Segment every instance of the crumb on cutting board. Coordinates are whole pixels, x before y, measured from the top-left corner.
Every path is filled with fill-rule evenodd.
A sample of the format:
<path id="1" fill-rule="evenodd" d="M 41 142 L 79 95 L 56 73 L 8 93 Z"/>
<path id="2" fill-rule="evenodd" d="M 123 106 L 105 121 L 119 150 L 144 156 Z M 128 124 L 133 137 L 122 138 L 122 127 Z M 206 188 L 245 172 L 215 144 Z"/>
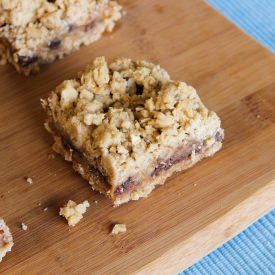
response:
<path id="1" fill-rule="evenodd" d="M 59 215 L 65 217 L 65 218 L 68 222 L 69 227 L 70 226 L 74 226 L 83 218 L 83 214 L 85 213 L 87 209 L 90 205 L 88 201 L 87 200 L 82 203 L 78 204 L 75 202 L 71 200 L 69 200 L 67 204 L 64 207 L 60 208 L 60 210 Z"/>
<path id="2" fill-rule="evenodd" d="M 126 224 L 115 224 L 112 230 L 112 234 L 114 235 L 118 235 L 117 234 L 126 232 L 127 230 Z"/>
<path id="3" fill-rule="evenodd" d="M 21 223 L 21 229 L 25 231 L 29 228 L 28 227 L 25 223 Z"/>
<path id="4" fill-rule="evenodd" d="M 33 184 L 33 179 L 30 177 L 25 177 L 25 181 L 29 184 Z"/>

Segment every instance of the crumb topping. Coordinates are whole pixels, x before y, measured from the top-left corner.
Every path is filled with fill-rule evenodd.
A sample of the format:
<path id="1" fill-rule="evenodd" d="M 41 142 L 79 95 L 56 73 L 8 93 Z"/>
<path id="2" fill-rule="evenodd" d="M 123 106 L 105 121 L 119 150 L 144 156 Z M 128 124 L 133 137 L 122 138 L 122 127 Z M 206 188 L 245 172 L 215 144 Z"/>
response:
<path id="1" fill-rule="evenodd" d="M 65 217 L 68 222 L 68 225 L 70 226 L 74 226 L 83 218 L 83 214 L 87 211 L 86 210 L 90 205 L 88 201 L 87 200 L 82 203 L 78 204 L 75 202 L 71 200 L 69 200 L 67 204 L 62 208 L 60 208 L 60 210 L 59 214 L 64 217 Z"/>
<path id="2" fill-rule="evenodd" d="M 183 82 L 173 81 L 165 70 L 159 66 L 145 61 L 135 61 L 125 58 L 119 59 L 108 65 L 104 57 L 99 57 L 74 79 L 65 81 L 52 92 L 49 98 L 42 103 L 47 110 L 54 123 L 58 124 L 69 137 L 76 148 L 81 148 L 87 158 L 92 161 L 98 161 L 100 166 L 108 167 L 112 161 L 118 174 L 129 166 L 136 167 L 138 162 L 145 164 L 145 155 L 152 159 L 160 156 L 160 151 L 165 152 L 165 148 L 170 149 L 194 140 L 207 140 L 208 144 L 216 142 L 213 137 L 220 128 L 220 121 L 217 115 L 205 107 L 198 96 L 194 88 Z"/>
<path id="3" fill-rule="evenodd" d="M 17 50 L 19 55 L 26 56 L 31 56 L 33 51 L 40 47 L 46 42 L 51 50 L 59 46 L 60 40 L 57 39 L 76 28 L 84 26 L 87 30 L 95 21 L 104 21 L 107 31 L 112 31 L 116 20 L 121 19 L 122 8 L 115 1 L 103 0 L 57 0 L 53 1 L 43 0 L 0 0 L 0 37 L 7 39 L 15 51 Z"/>

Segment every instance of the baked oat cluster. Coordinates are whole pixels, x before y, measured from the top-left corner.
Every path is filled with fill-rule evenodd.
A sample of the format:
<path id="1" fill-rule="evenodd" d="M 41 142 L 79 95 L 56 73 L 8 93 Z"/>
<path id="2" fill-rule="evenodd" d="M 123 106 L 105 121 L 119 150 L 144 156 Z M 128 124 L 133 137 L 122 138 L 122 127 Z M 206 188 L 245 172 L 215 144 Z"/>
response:
<path id="1" fill-rule="evenodd" d="M 1 217 L 0 220 L 0 262 L 1 262 L 3 258 L 6 254 L 8 252 L 10 252 L 13 246 L 14 245 L 12 236 L 8 227 L 5 222 Z"/>
<path id="2" fill-rule="evenodd" d="M 104 31 L 111 32 L 115 24 L 122 16 L 122 8 L 115 1 L 103 0 L 57 0 L 53 1 L 45 0 L 0 0 L 0 38 L 1 42 L 0 47 L 0 63 L 12 62 L 16 68 L 26 74 L 39 69 L 39 65 L 52 62 L 57 58 L 61 58 L 65 55 L 77 49 L 82 45 L 87 45 L 99 38 Z"/>
<path id="3" fill-rule="evenodd" d="M 194 88 L 185 83 L 171 80 L 167 72 L 159 66 L 145 61 L 135 61 L 128 59 L 119 59 L 108 65 L 104 57 L 99 57 L 74 79 L 65 81 L 52 92 L 48 100 L 42 102 L 47 111 L 49 119 L 47 128 L 52 132 L 56 139 L 55 150 L 64 154 L 67 160 L 73 160 L 73 152 L 75 151 L 88 161 L 89 165 L 101 173 L 111 186 L 109 192 L 120 195 L 130 186 L 141 185 L 143 176 L 154 178 L 163 172 L 161 168 L 163 163 L 163 170 L 169 170 L 174 164 L 167 162 L 167 158 L 176 158 L 175 163 L 179 162 L 180 156 L 175 155 L 177 151 L 186 149 L 192 161 L 196 161 L 196 154 L 211 155 L 220 148 L 223 135 L 218 116 L 203 105 Z M 138 187 L 131 191 L 131 199 L 137 199 L 146 191 L 138 192 Z M 65 139 L 69 150 L 60 149 Z M 82 175 L 87 172 L 79 171 Z M 61 140 L 57 136 L 61 136 Z"/>
<path id="4" fill-rule="evenodd" d="M 60 215 L 66 218 L 67 221 L 69 226 L 74 226 L 83 218 L 83 214 L 87 211 L 86 210 L 90 205 L 88 201 L 84 201 L 83 203 L 78 204 L 75 202 L 71 200 L 69 200 L 67 204 L 64 207 L 60 208 Z"/>
<path id="5" fill-rule="evenodd" d="M 126 224 L 115 224 L 113 228 L 111 233 L 114 235 L 120 234 L 121 233 L 125 233 L 127 230 Z"/>

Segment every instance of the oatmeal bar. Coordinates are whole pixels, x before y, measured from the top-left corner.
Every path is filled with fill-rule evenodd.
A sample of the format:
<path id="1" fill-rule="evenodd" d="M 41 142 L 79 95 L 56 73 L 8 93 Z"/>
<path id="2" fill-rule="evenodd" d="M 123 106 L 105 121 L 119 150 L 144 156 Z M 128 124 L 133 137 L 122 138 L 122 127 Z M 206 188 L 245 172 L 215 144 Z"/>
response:
<path id="1" fill-rule="evenodd" d="M 68 221 L 68 225 L 70 226 L 74 226 L 83 218 L 83 214 L 87 211 L 86 210 L 90 205 L 88 201 L 84 201 L 83 203 L 78 204 L 75 202 L 71 200 L 69 200 L 67 204 L 62 208 L 60 208 L 60 210 L 59 215 L 63 216 Z"/>
<path id="2" fill-rule="evenodd" d="M 45 0 L 0 0 L 0 64 L 12 63 L 18 71 L 28 75 L 32 72 L 38 71 L 42 64 L 50 63 L 78 49 L 82 45 L 88 45 L 101 37 L 102 33 L 106 31 L 111 32 L 115 24 L 122 16 L 122 8 L 117 2 L 108 0 L 57 0 L 53 1 Z"/>
<path id="3" fill-rule="evenodd" d="M 167 178 L 177 171 L 181 171 L 190 167 L 203 158 L 211 156 L 221 148 L 224 133 L 220 126 L 220 120 L 216 114 L 205 107 L 198 96 L 194 88 L 185 83 L 171 80 L 167 72 L 157 65 L 144 61 L 133 61 L 129 59 L 119 59 L 108 65 L 104 57 L 99 57 L 74 79 L 65 81 L 54 90 L 46 100 L 42 100 L 42 104 L 47 113 L 46 128 L 55 138 L 54 150 L 64 156 L 67 161 L 72 161 L 74 169 L 80 173 L 91 184 L 92 188 L 111 198 L 115 206 L 133 200 L 145 197 L 154 189 L 156 185 L 163 184 Z"/>
<path id="4" fill-rule="evenodd" d="M 12 236 L 8 227 L 5 222 L 1 217 L 0 220 L 0 262 L 1 262 L 3 258 L 6 254 L 8 252 L 10 252 L 13 246 L 14 245 Z"/>

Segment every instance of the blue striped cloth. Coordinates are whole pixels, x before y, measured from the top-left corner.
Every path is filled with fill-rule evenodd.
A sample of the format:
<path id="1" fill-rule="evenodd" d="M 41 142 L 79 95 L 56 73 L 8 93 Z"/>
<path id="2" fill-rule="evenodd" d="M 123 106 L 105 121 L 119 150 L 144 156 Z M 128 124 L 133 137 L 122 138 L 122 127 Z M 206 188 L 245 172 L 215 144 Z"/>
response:
<path id="1" fill-rule="evenodd" d="M 223 275 L 232 274 L 275 275 L 275 210 L 272 210 L 271 212 L 249 227 L 244 231 L 208 255 L 186 270 L 180 273 L 180 275 Z M 256 39 L 260 43 L 274 53 L 275 51 L 275 0 L 207 0 L 207 2 L 247 33 Z"/>
<path id="2" fill-rule="evenodd" d="M 275 275 L 275 269 L 275 209 L 268 214 L 249 227 L 244 231 L 220 247 L 186 270 L 180 273 L 180 275 L 225 275 L 229 274 L 230 275 L 234 274 L 255 275 Z"/>
<path id="3" fill-rule="evenodd" d="M 274 53 L 275 53 L 275 0 L 207 0 L 207 2 L 247 33 L 256 39 L 260 43 Z"/>

